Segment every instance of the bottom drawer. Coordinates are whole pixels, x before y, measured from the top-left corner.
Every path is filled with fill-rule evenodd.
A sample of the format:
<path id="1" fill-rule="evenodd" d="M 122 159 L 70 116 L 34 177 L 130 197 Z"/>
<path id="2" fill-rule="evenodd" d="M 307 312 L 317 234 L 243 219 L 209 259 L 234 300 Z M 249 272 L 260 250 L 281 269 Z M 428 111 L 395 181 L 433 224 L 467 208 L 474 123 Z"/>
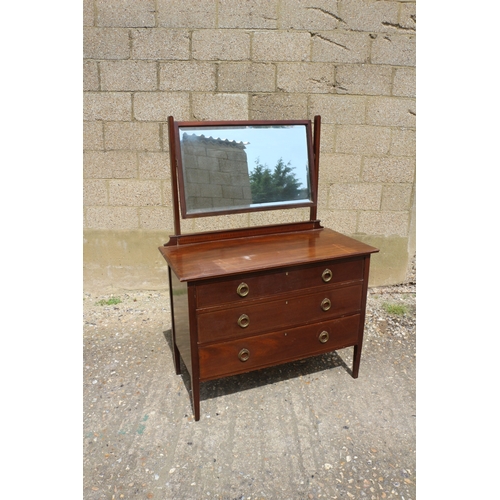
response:
<path id="1" fill-rule="evenodd" d="M 254 370 L 327 352 L 356 344 L 358 338 L 360 315 L 354 315 L 338 319 L 281 331 L 211 345 L 199 348 L 200 380 L 208 380 Z"/>

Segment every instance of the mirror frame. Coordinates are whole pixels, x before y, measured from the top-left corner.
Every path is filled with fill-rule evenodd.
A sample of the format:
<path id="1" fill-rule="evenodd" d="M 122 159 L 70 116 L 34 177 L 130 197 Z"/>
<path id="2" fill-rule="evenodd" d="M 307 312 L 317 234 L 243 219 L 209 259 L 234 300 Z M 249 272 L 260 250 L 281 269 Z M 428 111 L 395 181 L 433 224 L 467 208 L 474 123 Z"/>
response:
<path id="1" fill-rule="evenodd" d="M 172 192 L 174 215 L 174 223 L 176 234 L 180 234 L 179 205 L 182 219 L 232 214 L 276 210 L 283 210 L 306 207 L 310 207 L 310 220 L 314 220 L 316 216 L 318 188 L 319 139 L 320 117 L 316 116 L 314 122 L 314 140 L 311 120 L 248 120 L 226 121 L 175 121 L 171 115 L 168 119 L 169 131 L 169 139 L 171 166 Z M 180 129 L 193 128 L 235 127 L 260 126 L 265 127 L 280 126 L 284 125 L 298 125 L 305 126 L 309 171 L 310 199 L 287 203 L 278 202 L 246 207 L 224 207 L 219 210 L 201 210 L 190 214 L 187 209 L 182 160 Z"/>

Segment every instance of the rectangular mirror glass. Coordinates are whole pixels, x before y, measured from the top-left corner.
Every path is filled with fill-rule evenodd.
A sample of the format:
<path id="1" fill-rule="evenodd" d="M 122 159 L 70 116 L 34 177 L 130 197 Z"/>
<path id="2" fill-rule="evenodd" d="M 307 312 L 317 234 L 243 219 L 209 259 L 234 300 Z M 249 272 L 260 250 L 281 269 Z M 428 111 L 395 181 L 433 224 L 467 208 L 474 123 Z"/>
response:
<path id="1" fill-rule="evenodd" d="M 253 122 L 239 122 L 229 125 L 200 124 L 192 125 L 178 122 L 176 129 L 177 150 L 181 152 L 176 159 L 178 167 L 181 209 L 183 217 L 210 215 L 217 213 L 231 213 L 308 206 L 315 204 L 314 183 L 312 173 L 313 165 L 310 121 L 297 122 L 274 122 L 270 124 L 257 124 Z"/>

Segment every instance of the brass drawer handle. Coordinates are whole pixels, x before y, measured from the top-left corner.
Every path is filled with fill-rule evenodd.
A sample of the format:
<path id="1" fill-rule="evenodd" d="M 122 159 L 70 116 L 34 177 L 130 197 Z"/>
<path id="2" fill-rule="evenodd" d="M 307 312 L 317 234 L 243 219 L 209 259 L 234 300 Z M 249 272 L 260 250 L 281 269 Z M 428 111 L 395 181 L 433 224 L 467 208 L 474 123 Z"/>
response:
<path id="1" fill-rule="evenodd" d="M 248 295 L 249 291 L 249 287 L 246 283 L 242 282 L 237 288 L 237 294 L 242 297 L 244 297 Z"/>
<path id="2" fill-rule="evenodd" d="M 331 301 L 327 298 L 325 298 L 321 303 L 321 307 L 323 311 L 328 311 L 331 307 Z"/>
<path id="3" fill-rule="evenodd" d="M 332 278 L 333 274 L 331 270 L 327 268 L 327 269 L 324 270 L 322 274 L 322 278 L 325 283 L 329 282 Z"/>
<path id="4" fill-rule="evenodd" d="M 239 317 L 238 321 L 238 325 L 242 328 L 245 328 L 249 326 L 249 319 L 248 315 L 244 314 L 243 314 Z"/>
<path id="5" fill-rule="evenodd" d="M 323 331 L 319 334 L 318 338 L 319 342 L 324 343 L 326 343 L 329 339 L 329 334 L 327 331 Z"/>
<path id="6" fill-rule="evenodd" d="M 241 349 L 238 355 L 238 357 L 241 362 L 245 362 L 249 360 L 250 354 L 249 350 L 245 348 Z"/>

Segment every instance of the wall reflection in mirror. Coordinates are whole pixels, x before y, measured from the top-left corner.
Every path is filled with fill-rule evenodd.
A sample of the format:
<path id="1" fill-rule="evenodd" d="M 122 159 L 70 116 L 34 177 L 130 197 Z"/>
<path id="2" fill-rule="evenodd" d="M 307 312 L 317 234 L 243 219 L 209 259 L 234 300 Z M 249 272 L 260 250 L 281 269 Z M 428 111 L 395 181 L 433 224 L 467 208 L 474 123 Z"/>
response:
<path id="1" fill-rule="evenodd" d="M 244 209 L 265 208 L 307 205 L 312 202 L 311 181 L 306 125 L 252 125 L 251 126 L 179 127 L 179 132 L 182 166 L 182 179 L 186 214 L 197 214 Z"/>

